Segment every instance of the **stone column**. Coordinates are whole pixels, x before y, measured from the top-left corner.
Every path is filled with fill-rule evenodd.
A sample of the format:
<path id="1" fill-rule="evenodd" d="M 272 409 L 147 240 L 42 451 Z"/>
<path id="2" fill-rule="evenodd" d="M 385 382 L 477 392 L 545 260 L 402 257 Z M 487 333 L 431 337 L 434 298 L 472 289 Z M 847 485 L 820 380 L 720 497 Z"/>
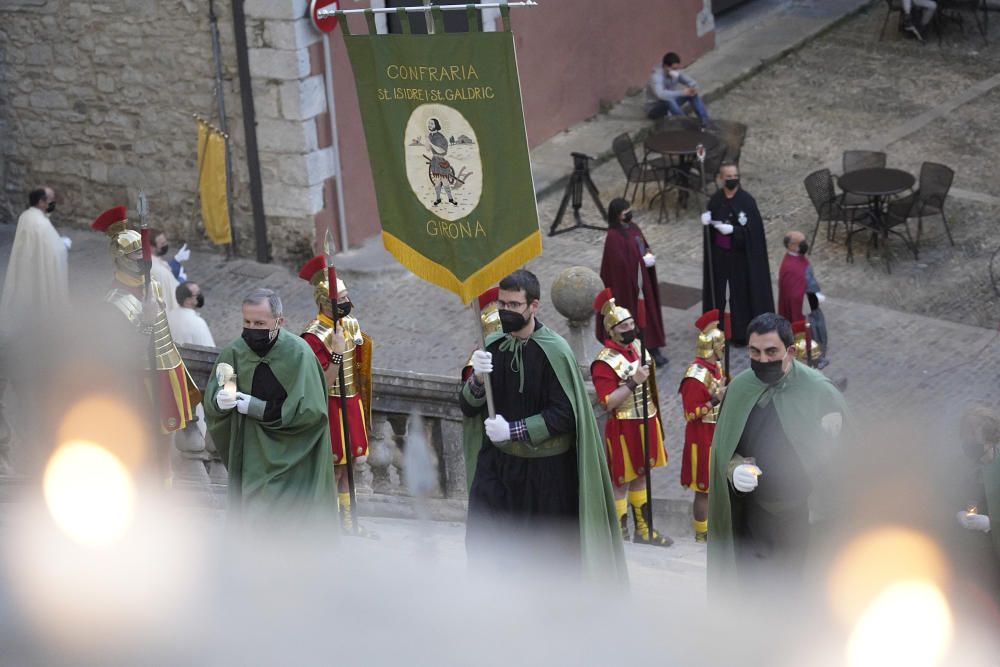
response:
<path id="1" fill-rule="evenodd" d="M 599 276 L 591 269 L 575 265 L 561 272 L 552 286 L 550 296 L 555 309 L 567 319 L 569 328 L 568 341 L 585 376 L 589 376 L 589 368 L 593 355 L 588 353 L 586 341 L 591 337 L 592 328 L 593 304 L 594 299 L 604 286 Z"/>

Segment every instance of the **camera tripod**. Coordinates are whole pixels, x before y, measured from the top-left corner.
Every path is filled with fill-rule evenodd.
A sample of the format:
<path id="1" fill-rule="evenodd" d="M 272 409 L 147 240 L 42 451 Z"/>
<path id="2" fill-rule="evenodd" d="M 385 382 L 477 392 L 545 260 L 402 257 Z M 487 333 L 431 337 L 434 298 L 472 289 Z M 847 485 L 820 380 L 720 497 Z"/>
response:
<path id="1" fill-rule="evenodd" d="M 580 228 L 587 228 L 605 231 L 608 227 L 591 225 L 583 222 L 580 215 L 583 197 L 583 187 L 586 186 L 592 198 L 603 218 L 607 219 L 607 212 L 600 200 L 599 192 L 592 180 L 589 171 L 589 160 L 594 158 L 583 153 L 573 152 L 574 168 L 567 186 L 556 217 L 549 231 L 549 236 L 553 236 Z M 576 224 L 571 227 L 557 230 L 566 211 L 567 205 L 572 197 L 573 214 Z"/>

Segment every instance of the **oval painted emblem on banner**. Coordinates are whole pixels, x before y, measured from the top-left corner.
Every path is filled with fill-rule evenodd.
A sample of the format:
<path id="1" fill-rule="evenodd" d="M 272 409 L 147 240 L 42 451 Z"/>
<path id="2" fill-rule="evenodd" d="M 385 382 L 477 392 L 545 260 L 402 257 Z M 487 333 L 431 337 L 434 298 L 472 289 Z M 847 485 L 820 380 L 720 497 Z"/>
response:
<path id="1" fill-rule="evenodd" d="M 439 219 L 453 221 L 467 217 L 478 205 L 482 191 L 482 162 L 476 133 L 468 121 L 458 110 L 443 104 L 424 104 L 415 109 L 408 120 L 404 136 L 404 151 L 407 177 L 413 193 L 428 211 Z"/>

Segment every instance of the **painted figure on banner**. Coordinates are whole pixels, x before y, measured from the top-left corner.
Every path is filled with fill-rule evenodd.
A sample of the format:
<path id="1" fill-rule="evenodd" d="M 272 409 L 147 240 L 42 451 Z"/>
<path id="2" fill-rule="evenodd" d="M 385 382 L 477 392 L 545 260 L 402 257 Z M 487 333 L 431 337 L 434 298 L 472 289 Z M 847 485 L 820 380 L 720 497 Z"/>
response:
<path id="1" fill-rule="evenodd" d="M 478 205 L 482 190 L 481 161 L 476 134 L 471 125 L 460 112 L 453 108 L 442 104 L 424 104 L 416 108 L 409 118 L 404 136 L 413 138 L 405 147 L 407 177 L 414 194 L 429 212 L 445 220 L 454 221 L 469 215 Z M 421 128 L 426 128 L 424 138 L 420 138 Z M 442 206 L 442 195 L 448 201 L 447 205 Z"/>

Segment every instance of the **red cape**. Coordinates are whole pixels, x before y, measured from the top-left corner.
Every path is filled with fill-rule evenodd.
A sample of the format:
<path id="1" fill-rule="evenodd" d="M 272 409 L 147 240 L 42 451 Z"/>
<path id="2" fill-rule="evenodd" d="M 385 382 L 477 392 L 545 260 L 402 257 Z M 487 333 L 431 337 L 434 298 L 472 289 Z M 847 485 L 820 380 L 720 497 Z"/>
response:
<path id="1" fill-rule="evenodd" d="M 778 314 L 792 322 L 797 322 L 805 319 L 803 315 L 803 303 L 807 288 L 806 270 L 809 265 L 809 261 L 805 256 L 786 254 L 783 259 L 779 269 L 778 290 Z"/>
<path id="2" fill-rule="evenodd" d="M 645 247 L 649 247 L 639 227 L 633 223 L 626 228 L 609 230 L 606 237 L 600 275 L 605 287 L 611 287 L 616 304 L 629 310 L 635 318 L 637 312 L 639 272 L 642 271 L 644 305 L 646 309 L 645 344 L 650 351 L 665 345 L 665 338 L 657 276 L 655 267 L 645 267 L 636 238 L 641 238 Z M 602 318 L 599 313 L 596 318 L 596 338 L 603 343 L 606 337 Z"/>

